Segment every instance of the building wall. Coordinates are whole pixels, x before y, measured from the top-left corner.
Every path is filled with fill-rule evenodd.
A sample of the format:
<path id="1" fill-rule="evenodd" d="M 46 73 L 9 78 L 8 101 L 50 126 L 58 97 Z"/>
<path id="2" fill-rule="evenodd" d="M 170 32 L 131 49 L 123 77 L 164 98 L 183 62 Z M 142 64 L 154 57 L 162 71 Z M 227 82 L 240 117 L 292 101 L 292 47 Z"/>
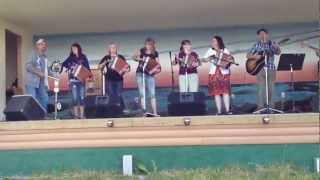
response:
<path id="1" fill-rule="evenodd" d="M 13 23 L 0 18 L 0 72 L 0 120 L 4 119 L 3 111 L 5 107 L 6 95 L 5 97 L 6 87 L 6 70 L 5 63 L 6 59 L 5 30 L 8 30 L 20 36 L 21 38 L 21 45 L 19 50 L 20 54 L 18 58 L 20 58 L 21 62 L 18 66 L 18 77 L 20 86 L 23 88 L 24 80 L 24 74 L 23 72 L 25 59 L 26 59 L 32 48 L 32 40 L 33 34 L 28 30 L 22 26 L 17 25 Z"/>

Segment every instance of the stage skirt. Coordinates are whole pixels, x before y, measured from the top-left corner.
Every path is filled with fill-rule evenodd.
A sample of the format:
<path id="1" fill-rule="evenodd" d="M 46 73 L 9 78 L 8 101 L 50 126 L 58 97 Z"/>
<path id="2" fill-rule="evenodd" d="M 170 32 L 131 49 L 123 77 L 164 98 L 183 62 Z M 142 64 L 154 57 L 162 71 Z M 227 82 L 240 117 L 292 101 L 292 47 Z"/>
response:
<path id="1" fill-rule="evenodd" d="M 209 96 L 213 96 L 225 94 L 230 94 L 230 74 L 225 75 L 221 74 L 220 68 L 218 67 L 217 66 L 215 74 L 209 75 L 208 87 L 209 95 Z"/>

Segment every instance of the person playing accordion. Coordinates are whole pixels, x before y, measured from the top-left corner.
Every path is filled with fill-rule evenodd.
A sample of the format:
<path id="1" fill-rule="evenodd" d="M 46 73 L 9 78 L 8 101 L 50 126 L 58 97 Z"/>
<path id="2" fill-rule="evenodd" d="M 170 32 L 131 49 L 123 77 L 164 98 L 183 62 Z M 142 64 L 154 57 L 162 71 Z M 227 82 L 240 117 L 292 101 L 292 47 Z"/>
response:
<path id="1" fill-rule="evenodd" d="M 91 73 L 89 63 L 87 58 L 85 54 L 82 53 L 82 49 L 80 45 L 81 44 L 75 43 L 71 45 L 71 51 L 69 57 L 63 62 L 61 72 L 65 71 L 65 69 L 68 73 L 69 82 L 69 86 L 72 92 L 73 105 L 73 114 L 74 118 L 82 119 L 86 118 L 84 116 L 84 108 L 85 88 L 85 81 L 77 76 L 77 72 L 80 68 L 84 68 L 82 69 Z M 91 74 L 88 78 L 92 78 Z"/>
<path id="2" fill-rule="evenodd" d="M 106 73 L 104 73 L 104 78 L 106 81 L 105 86 L 105 90 L 104 94 L 108 94 L 111 100 L 113 101 L 120 102 L 121 105 L 124 109 L 124 104 L 122 96 L 123 88 L 123 78 L 124 74 L 128 72 L 130 69 L 130 67 L 126 61 L 125 57 L 119 54 L 118 53 L 118 47 L 116 43 L 112 42 L 108 45 L 107 54 L 108 52 L 108 54 L 102 58 L 100 62 L 98 67 L 104 72 L 106 69 Z"/>

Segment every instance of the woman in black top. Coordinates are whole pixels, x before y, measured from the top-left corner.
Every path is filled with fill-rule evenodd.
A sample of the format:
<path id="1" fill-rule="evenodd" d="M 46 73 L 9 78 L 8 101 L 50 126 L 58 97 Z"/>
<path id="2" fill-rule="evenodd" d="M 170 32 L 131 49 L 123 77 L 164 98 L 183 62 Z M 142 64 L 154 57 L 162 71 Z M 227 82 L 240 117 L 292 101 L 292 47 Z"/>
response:
<path id="1" fill-rule="evenodd" d="M 153 112 L 152 115 L 155 116 L 159 116 L 157 112 L 157 106 L 156 102 L 155 89 L 156 87 L 154 75 L 149 74 L 144 70 L 146 57 L 147 58 L 155 59 L 159 64 L 159 56 L 157 51 L 156 50 L 155 46 L 155 42 L 156 41 L 151 38 L 147 38 L 145 41 L 144 47 L 139 50 L 133 57 L 133 59 L 139 63 L 139 64 L 136 71 L 136 75 L 139 93 L 140 94 L 141 106 L 145 111 L 146 109 L 146 95 L 149 94 L 151 106 Z"/>
<path id="2" fill-rule="evenodd" d="M 105 88 L 106 92 L 110 97 L 110 99 L 116 102 L 121 102 L 121 105 L 124 106 L 122 98 L 123 86 L 123 75 L 125 74 L 120 75 L 118 72 L 111 68 L 112 63 L 116 58 L 120 58 L 124 60 L 126 60 L 123 55 L 118 54 L 118 48 L 116 44 L 114 43 L 110 43 L 108 47 L 108 54 L 104 57 L 102 59 L 99 64 L 99 69 L 103 69 L 102 70 L 106 67 L 107 71 L 105 75 L 105 81 L 106 79 Z M 129 71 L 129 69 L 128 68 L 125 72 L 125 73 Z"/>
<path id="3" fill-rule="evenodd" d="M 62 71 L 67 70 L 68 74 L 69 81 L 69 85 L 72 92 L 73 98 L 73 103 L 74 107 L 73 108 L 74 113 L 73 111 L 74 118 L 77 118 L 84 119 L 84 108 L 85 88 L 85 84 L 78 79 L 74 76 L 75 69 L 78 65 L 82 65 L 89 70 L 90 70 L 90 68 L 88 60 L 85 54 L 82 53 L 82 49 L 80 45 L 78 43 L 74 43 L 71 47 L 71 51 L 69 57 L 63 62 L 62 67 Z"/>

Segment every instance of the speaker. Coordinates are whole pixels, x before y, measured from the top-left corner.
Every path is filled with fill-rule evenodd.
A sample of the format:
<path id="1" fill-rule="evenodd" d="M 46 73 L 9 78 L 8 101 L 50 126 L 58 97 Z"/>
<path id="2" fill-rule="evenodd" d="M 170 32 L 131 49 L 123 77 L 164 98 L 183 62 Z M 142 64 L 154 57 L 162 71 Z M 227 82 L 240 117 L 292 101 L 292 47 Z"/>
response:
<path id="1" fill-rule="evenodd" d="M 239 106 L 234 105 L 232 106 L 232 110 L 234 114 L 250 114 L 254 112 L 257 108 L 257 105 L 255 104 L 250 103 L 246 103 L 244 104 L 243 104 Z"/>
<path id="2" fill-rule="evenodd" d="M 121 100 L 123 99 L 119 98 L 112 98 L 108 96 L 87 96 L 85 99 L 85 110 L 86 118 L 109 118 L 120 117 L 123 113 L 123 106 Z"/>
<path id="3" fill-rule="evenodd" d="M 184 116 L 189 115 L 187 116 L 196 115 L 204 115 L 207 113 L 206 106 L 206 97 L 204 93 L 202 92 L 187 92 L 183 93 L 177 92 L 173 92 L 168 95 L 168 114 L 172 116 Z"/>
<path id="4" fill-rule="evenodd" d="M 96 103 L 95 105 L 96 100 L 96 96 L 86 96 L 84 102 L 85 107 L 84 105 L 85 110 L 84 108 L 86 118 L 88 118 L 93 119 L 91 118 L 96 118 Z"/>
<path id="5" fill-rule="evenodd" d="M 35 99 L 31 96 L 27 95 L 19 95 L 17 96 L 13 96 L 9 101 L 7 104 L 6 108 L 4 109 L 4 113 L 6 116 L 6 120 L 11 121 L 33 120 L 42 120 L 46 117 L 46 112 L 36 99 L 35 101 Z"/>

